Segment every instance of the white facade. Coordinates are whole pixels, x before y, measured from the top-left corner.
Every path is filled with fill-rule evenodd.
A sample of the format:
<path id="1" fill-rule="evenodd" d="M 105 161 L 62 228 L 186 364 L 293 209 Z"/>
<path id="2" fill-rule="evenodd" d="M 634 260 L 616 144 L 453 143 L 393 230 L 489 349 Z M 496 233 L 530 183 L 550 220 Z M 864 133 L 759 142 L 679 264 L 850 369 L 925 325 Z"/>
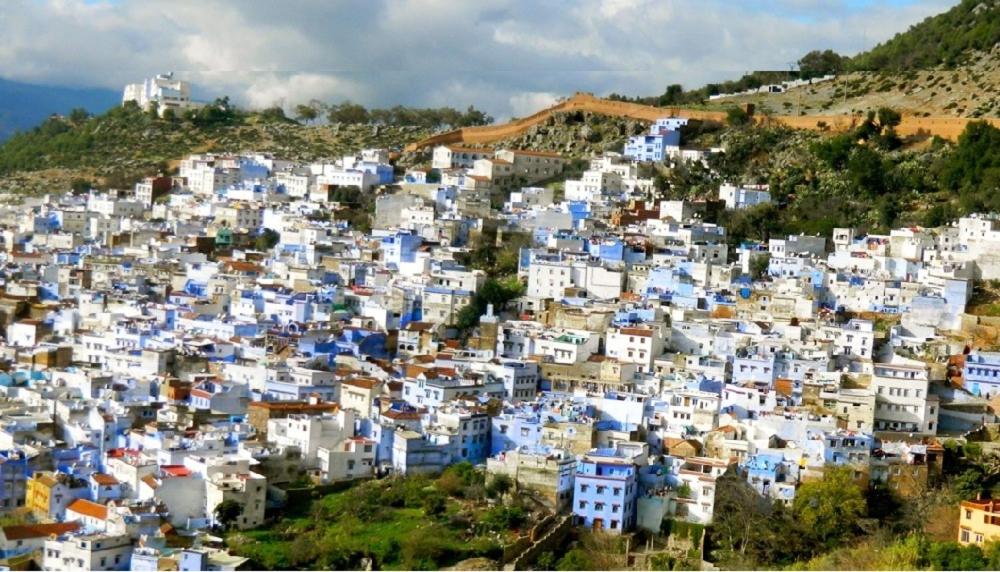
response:
<path id="1" fill-rule="evenodd" d="M 122 104 L 133 101 L 142 109 L 148 109 L 155 105 L 160 115 L 167 109 L 178 111 L 201 106 L 191 100 L 191 86 L 189 82 L 175 79 L 172 73 L 166 73 L 150 78 L 141 83 L 129 84 L 125 86 L 123 93 Z"/>

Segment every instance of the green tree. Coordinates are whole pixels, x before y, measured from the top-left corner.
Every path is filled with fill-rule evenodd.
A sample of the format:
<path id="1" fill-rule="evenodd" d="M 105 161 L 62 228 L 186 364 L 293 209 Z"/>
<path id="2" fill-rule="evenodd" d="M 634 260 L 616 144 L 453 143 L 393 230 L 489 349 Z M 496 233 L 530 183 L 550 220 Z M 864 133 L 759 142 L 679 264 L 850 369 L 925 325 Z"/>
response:
<path id="1" fill-rule="evenodd" d="M 317 108 L 307 104 L 298 104 L 295 108 L 295 118 L 301 122 L 306 123 L 316 120 L 317 119 L 319 112 Z"/>
<path id="2" fill-rule="evenodd" d="M 838 54 L 832 50 L 828 49 L 823 51 L 817 50 L 810 51 L 799 59 L 798 64 L 800 74 L 804 77 L 816 77 L 831 74 L 835 74 L 839 73 L 843 70 L 848 59 Z"/>
<path id="3" fill-rule="evenodd" d="M 955 494 L 962 500 L 969 500 L 977 498 L 983 491 L 985 482 L 983 471 L 978 467 L 972 466 L 954 478 L 952 487 Z"/>
<path id="4" fill-rule="evenodd" d="M 666 90 L 664 92 L 659 98 L 657 102 L 658 106 L 663 106 L 676 105 L 682 102 L 684 91 L 682 85 L 678 84 L 672 84 L 667 86 Z"/>
<path id="5" fill-rule="evenodd" d="M 887 128 L 893 128 L 899 125 L 901 121 L 901 114 L 897 111 L 888 107 L 882 107 L 877 110 L 877 115 L 879 126 L 884 129 Z"/>
<path id="6" fill-rule="evenodd" d="M 288 120 L 283 108 L 279 105 L 275 105 L 264 109 L 259 112 L 259 116 L 266 121 L 277 122 L 283 122 Z"/>
<path id="7" fill-rule="evenodd" d="M 986 569 L 987 562 L 980 547 L 976 545 L 961 546 L 956 542 L 937 542 L 930 545 L 927 554 L 927 559 L 932 569 L 937 570 L 982 570 Z"/>
<path id="8" fill-rule="evenodd" d="M 68 116 L 69 121 L 73 123 L 78 125 L 83 123 L 90 117 L 90 113 L 84 108 L 76 107 L 71 110 Z"/>
<path id="9" fill-rule="evenodd" d="M 803 532 L 823 544 L 829 546 L 839 541 L 855 530 L 859 520 L 866 513 L 866 502 L 861 490 L 853 480 L 852 468 L 846 467 L 837 467 L 829 466 L 825 470 L 823 479 L 802 484 L 796 493 L 794 504 L 795 515 L 803 525 Z"/>
<path id="10" fill-rule="evenodd" d="M 753 280 L 760 280 L 766 276 L 770 261 L 770 254 L 763 254 L 752 257 L 750 260 L 750 275 Z"/>
<path id="11" fill-rule="evenodd" d="M 367 109 L 361 105 L 353 103 L 348 100 L 339 104 L 330 106 L 327 112 L 327 118 L 332 123 L 361 124 L 367 123 L 372 119 Z"/>
<path id="12" fill-rule="evenodd" d="M 261 251 L 267 251 L 277 245 L 280 240 L 280 234 L 275 230 L 268 228 L 264 228 L 254 240 L 255 248 Z"/>
<path id="13" fill-rule="evenodd" d="M 236 522 L 243 512 L 243 505 L 237 501 L 232 499 L 226 499 L 216 505 L 213 511 L 214 518 L 223 528 L 228 529 Z"/>

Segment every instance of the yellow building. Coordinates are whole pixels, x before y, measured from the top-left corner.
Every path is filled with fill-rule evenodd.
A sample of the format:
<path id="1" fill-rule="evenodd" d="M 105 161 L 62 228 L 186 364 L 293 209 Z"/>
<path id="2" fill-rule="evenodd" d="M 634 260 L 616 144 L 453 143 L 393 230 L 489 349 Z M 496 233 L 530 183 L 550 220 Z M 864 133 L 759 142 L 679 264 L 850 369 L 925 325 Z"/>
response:
<path id="1" fill-rule="evenodd" d="M 26 497 L 25 506 L 33 512 L 39 515 L 48 516 L 50 511 L 52 491 L 59 483 L 51 472 L 43 471 L 45 472 L 36 472 L 26 483 Z"/>
<path id="2" fill-rule="evenodd" d="M 56 473 L 49 471 L 37 471 L 26 483 L 26 493 L 25 506 L 39 517 L 61 520 L 65 514 L 66 507 L 75 500 L 89 496 L 89 487 L 87 481 L 62 473 Z"/>
<path id="3" fill-rule="evenodd" d="M 980 545 L 996 540 L 1000 540 L 1000 500 L 994 499 L 984 500 L 961 501 L 960 506 L 959 524 L 960 524 L 958 542 L 963 545 L 973 544 Z"/>

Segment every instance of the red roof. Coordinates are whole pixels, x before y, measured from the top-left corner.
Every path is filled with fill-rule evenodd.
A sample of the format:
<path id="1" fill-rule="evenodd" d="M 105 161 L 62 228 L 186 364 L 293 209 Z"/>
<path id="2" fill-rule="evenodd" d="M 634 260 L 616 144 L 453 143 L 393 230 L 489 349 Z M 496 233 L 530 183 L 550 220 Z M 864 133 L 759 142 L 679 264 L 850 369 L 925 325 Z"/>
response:
<path id="1" fill-rule="evenodd" d="M 21 525 L 15 525 L 2 527 L 5 538 L 9 541 L 20 540 L 35 538 L 46 538 L 53 535 L 61 535 L 66 533 L 75 531 L 81 527 L 78 522 L 65 522 L 60 523 Z"/>

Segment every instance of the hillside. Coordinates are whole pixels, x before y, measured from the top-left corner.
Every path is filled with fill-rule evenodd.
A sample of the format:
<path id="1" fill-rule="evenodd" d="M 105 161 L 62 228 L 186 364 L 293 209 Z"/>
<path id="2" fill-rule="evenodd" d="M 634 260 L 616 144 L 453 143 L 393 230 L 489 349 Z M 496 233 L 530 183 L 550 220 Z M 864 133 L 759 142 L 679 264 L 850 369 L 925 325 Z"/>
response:
<path id="1" fill-rule="evenodd" d="M 117 91 L 102 89 L 83 89 L 36 85 L 12 81 L 0 78 L 0 143 L 16 132 L 30 130 L 53 113 L 68 114 L 72 108 L 82 108 L 92 112 L 100 113 L 118 104 L 121 96 Z"/>
<path id="2" fill-rule="evenodd" d="M 426 128 L 336 124 L 317 126 L 308 126 L 264 113 L 233 112 L 213 119 L 167 120 L 153 117 L 138 110 L 118 107 L 102 115 L 75 121 L 68 118 L 50 118 L 30 132 L 19 133 L 0 146 L 0 190 L 24 193 L 65 189 L 69 180 L 84 179 L 99 184 L 127 186 L 134 180 L 159 171 L 168 172 L 184 154 L 203 151 L 250 151 L 269 152 L 295 160 L 309 160 L 335 156 L 366 147 L 393 147 L 427 135 Z"/>
<path id="3" fill-rule="evenodd" d="M 887 106 L 904 113 L 925 116 L 1000 118 L 1000 47 L 990 52 L 969 53 L 964 64 L 954 69 L 941 68 L 922 70 L 863 72 L 853 72 L 840 75 L 834 80 L 791 89 L 781 94 L 759 94 L 729 97 L 709 102 L 708 108 L 720 108 L 752 102 L 761 113 L 780 115 L 838 115 L 862 113 L 869 110 Z"/>
<path id="4" fill-rule="evenodd" d="M 729 97 L 709 102 L 708 108 L 754 103 L 762 113 L 806 116 L 856 114 L 888 106 L 904 113 L 925 116 L 1000 118 L 1000 0 L 966 0 L 946 12 L 929 18 L 868 51 L 841 61 L 845 68 L 835 80 L 792 89 L 782 94 L 759 94 Z"/>
<path id="5" fill-rule="evenodd" d="M 1000 39 L 1000 0 L 963 0 L 958 5 L 943 13 L 928 18 L 870 50 L 853 57 L 850 64 L 853 69 L 873 71 L 877 70 L 896 71 L 921 70 L 939 67 L 953 68 L 965 62 L 971 53 L 992 51 Z"/>

